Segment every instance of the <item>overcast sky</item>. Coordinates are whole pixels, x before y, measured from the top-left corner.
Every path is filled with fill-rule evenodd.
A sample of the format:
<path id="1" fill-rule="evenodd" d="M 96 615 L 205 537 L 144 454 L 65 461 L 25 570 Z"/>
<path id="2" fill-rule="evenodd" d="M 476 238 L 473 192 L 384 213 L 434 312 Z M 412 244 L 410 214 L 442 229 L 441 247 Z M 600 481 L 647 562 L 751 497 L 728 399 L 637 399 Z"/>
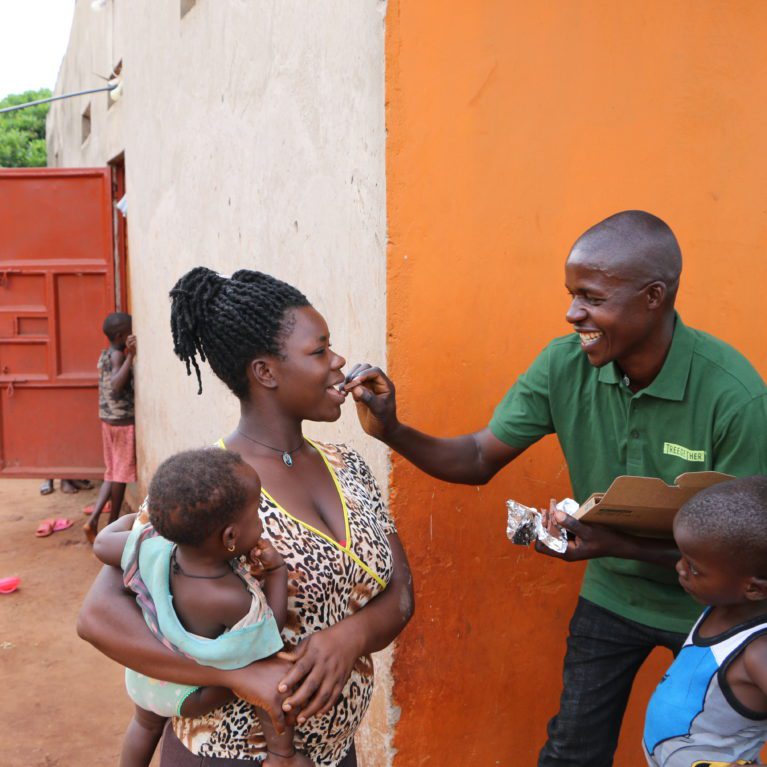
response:
<path id="1" fill-rule="evenodd" d="M 11 93 L 15 93 L 47 87 L 53 89 L 67 44 L 76 0 L 0 0 L 0 99 Z"/>

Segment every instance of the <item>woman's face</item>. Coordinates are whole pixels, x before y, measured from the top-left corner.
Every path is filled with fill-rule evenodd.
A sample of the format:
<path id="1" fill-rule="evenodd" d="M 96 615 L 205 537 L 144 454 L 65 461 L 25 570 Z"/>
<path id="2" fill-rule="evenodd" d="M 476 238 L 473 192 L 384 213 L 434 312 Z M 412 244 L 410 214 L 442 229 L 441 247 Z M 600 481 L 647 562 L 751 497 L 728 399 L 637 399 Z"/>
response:
<path id="1" fill-rule="evenodd" d="M 274 377 L 277 383 L 276 392 L 282 406 L 291 416 L 314 421 L 334 421 L 339 418 L 346 395 L 335 389 L 344 379 L 341 369 L 347 361 L 331 349 L 330 333 L 323 317 L 311 306 L 292 309 L 286 318 L 289 331 L 283 343 L 283 356 L 273 360 L 271 365 Z"/>

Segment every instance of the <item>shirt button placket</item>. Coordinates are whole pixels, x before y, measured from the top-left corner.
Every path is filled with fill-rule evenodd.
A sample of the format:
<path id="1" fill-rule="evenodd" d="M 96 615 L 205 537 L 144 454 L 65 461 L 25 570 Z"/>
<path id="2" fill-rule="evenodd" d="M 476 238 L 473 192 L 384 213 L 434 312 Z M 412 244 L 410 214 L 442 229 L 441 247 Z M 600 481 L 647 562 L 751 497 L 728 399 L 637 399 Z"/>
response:
<path id="1" fill-rule="evenodd" d="M 627 441 L 627 469 L 630 475 L 643 475 L 642 446 L 642 433 L 639 428 L 637 413 L 638 409 L 638 401 L 636 397 L 632 397 L 629 406 L 629 415 L 627 425 L 628 438 Z"/>

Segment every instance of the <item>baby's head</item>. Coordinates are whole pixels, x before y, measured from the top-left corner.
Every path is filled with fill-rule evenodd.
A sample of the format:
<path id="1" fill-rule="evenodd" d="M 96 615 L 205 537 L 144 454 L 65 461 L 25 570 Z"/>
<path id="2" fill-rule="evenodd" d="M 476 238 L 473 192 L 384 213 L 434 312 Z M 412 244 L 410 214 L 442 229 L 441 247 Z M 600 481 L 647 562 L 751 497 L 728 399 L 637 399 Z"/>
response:
<path id="1" fill-rule="evenodd" d="M 248 552 L 256 545 L 263 531 L 258 511 L 260 503 L 261 484 L 257 473 L 236 453 L 217 448 L 183 451 L 170 457 L 159 466 L 149 486 L 149 514 L 152 525 L 159 534 L 178 545 L 219 551 L 224 559 L 239 556 Z"/>
<path id="2" fill-rule="evenodd" d="M 710 605 L 729 605 L 767 599 L 767 476 L 754 476 L 720 483 L 700 492 L 681 507 L 674 520 L 674 536 L 681 555 L 677 568 L 681 585 L 698 601 Z"/>

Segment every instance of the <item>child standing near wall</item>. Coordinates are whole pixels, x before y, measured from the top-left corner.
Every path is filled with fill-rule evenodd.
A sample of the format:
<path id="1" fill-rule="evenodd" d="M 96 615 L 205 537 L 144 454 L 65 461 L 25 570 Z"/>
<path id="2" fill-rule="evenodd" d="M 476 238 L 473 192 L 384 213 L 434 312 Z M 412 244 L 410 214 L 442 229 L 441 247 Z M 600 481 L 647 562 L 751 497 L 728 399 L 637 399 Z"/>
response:
<path id="1" fill-rule="evenodd" d="M 135 429 L 133 375 L 133 365 L 136 354 L 136 338 L 132 333 L 132 319 L 130 314 L 116 312 L 108 315 L 104 321 L 102 329 L 109 342 L 109 347 L 102 351 L 98 362 L 99 380 L 99 417 L 101 421 L 103 450 L 106 469 L 103 484 L 90 518 L 83 528 L 86 538 L 93 544 L 98 530 L 99 518 L 109 500 L 111 507 L 109 521 L 114 522 L 119 516 L 127 483 L 136 481 Z"/>
<path id="2" fill-rule="evenodd" d="M 263 534 L 260 516 L 261 484 L 257 473 L 235 453 L 216 448 L 183 452 L 168 459 L 159 467 L 148 489 L 149 522 L 134 526 L 135 515 L 128 515 L 105 528 L 95 541 L 94 552 L 104 563 L 122 567 L 126 587 L 135 592 L 148 626 L 162 643 L 204 664 L 224 669 L 236 669 L 270 656 L 282 649 L 281 629 L 287 617 L 287 568 L 281 556 Z M 235 699 L 230 689 L 215 687 L 193 687 L 158 681 L 126 668 L 126 688 L 137 709 L 125 737 L 120 767 L 149 767 L 168 717 L 200 718 Z M 267 753 L 265 767 L 313 767 L 310 759 L 293 748 L 293 727 L 278 735 L 266 713 L 258 709 Z M 259 573 L 264 590 L 253 575 Z"/>
<path id="3" fill-rule="evenodd" d="M 674 521 L 674 536 L 681 555 L 677 568 L 681 585 L 698 601 L 708 606 L 697 622 L 678 655 L 651 698 L 646 715 L 644 738 L 645 753 L 650 767 L 724 767 L 734 764 L 756 764 L 767 736 L 767 477 L 754 477 L 718 484 L 697 494 L 680 509 Z"/>

